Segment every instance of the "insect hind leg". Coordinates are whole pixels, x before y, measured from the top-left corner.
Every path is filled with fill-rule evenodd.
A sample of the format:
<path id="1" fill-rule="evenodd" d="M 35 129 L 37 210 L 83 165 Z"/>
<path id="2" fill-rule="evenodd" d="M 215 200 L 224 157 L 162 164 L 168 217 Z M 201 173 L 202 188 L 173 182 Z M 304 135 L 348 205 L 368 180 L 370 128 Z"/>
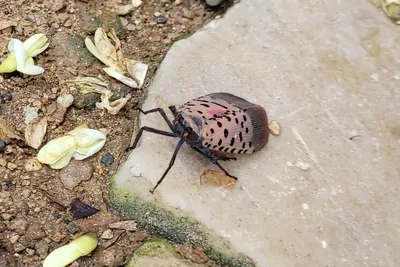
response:
<path id="1" fill-rule="evenodd" d="M 237 158 L 220 157 L 216 156 L 213 154 L 212 154 L 210 150 L 202 150 L 196 147 L 192 147 L 192 149 L 193 149 L 202 155 L 214 164 L 222 171 L 228 176 L 236 180 L 238 180 L 238 178 L 232 175 L 221 166 L 218 161 L 221 160 L 225 161 L 234 159 L 235 161 L 236 159 Z"/>
<path id="2" fill-rule="evenodd" d="M 234 160 L 235 161 L 238 159 L 235 157 L 218 157 L 218 160 L 225 161 L 229 161 Z"/>

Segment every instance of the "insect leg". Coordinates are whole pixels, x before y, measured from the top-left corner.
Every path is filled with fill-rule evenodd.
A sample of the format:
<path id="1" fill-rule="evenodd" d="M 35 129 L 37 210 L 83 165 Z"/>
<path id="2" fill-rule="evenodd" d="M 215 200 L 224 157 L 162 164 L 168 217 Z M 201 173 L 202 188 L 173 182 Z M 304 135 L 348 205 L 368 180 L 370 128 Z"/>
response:
<path id="1" fill-rule="evenodd" d="M 173 131 L 173 126 L 171 122 L 166 115 L 163 109 L 159 108 L 154 108 L 156 109 L 152 109 L 150 110 L 144 111 L 141 109 L 138 110 L 143 113 L 145 115 L 149 114 L 150 113 L 159 112 L 160 114 L 164 119 L 168 125 L 171 130 Z"/>
<path id="2" fill-rule="evenodd" d="M 192 147 L 194 150 L 198 152 L 213 163 L 214 164 L 218 166 L 227 176 L 231 177 L 236 180 L 238 179 L 237 177 L 233 176 L 226 171 L 219 163 L 219 162 L 217 161 L 222 159 L 212 154 L 209 150 L 207 151 L 202 150 L 196 147 Z M 235 158 L 234 158 L 235 160 L 237 159 Z"/>
<path id="3" fill-rule="evenodd" d="M 238 178 L 234 176 L 233 176 L 226 171 L 219 163 L 220 162 L 216 161 L 212 163 L 216 164 L 225 174 L 226 175 L 236 180 L 238 180 Z"/>
<path id="4" fill-rule="evenodd" d="M 127 150 L 134 149 L 136 146 L 144 130 L 145 131 L 146 131 L 161 135 L 165 136 L 176 137 L 177 135 L 173 133 L 168 132 L 160 130 L 145 126 L 144 126 L 142 127 L 141 127 L 137 135 L 133 144 L 126 149 Z"/>
<path id="5" fill-rule="evenodd" d="M 172 157 L 169 164 L 168 168 L 167 168 L 162 176 L 158 181 L 154 188 L 150 190 L 150 193 L 154 193 L 155 189 L 159 186 L 169 171 L 174 164 L 174 162 L 179 150 L 185 141 L 182 138 L 178 143 L 176 147 Z"/>

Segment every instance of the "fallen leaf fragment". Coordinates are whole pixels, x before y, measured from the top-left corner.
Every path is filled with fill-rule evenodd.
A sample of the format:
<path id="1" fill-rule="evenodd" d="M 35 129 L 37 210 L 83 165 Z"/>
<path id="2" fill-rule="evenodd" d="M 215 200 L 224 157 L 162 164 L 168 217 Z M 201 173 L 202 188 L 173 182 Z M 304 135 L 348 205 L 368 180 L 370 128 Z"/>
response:
<path id="1" fill-rule="evenodd" d="M 200 183 L 203 185 L 209 186 L 224 187 L 231 187 L 235 185 L 236 184 L 236 180 L 229 176 L 228 176 L 223 173 L 219 171 L 210 170 L 208 169 L 203 172 L 200 178 Z"/>
<path id="2" fill-rule="evenodd" d="M 275 121 L 271 121 L 268 126 L 269 128 L 270 133 L 275 136 L 279 136 L 281 133 L 281 128 L 279 124 Z"/>
<path id="3" fill-rule="evenodd" d="M 0 139 L 5 140 L 7 137 L 13 139 L 22 140 L 22 136 L 21 138 L 18 133 L 15 130 L 13 126 L 9 122 L 4 119 L 0 118 Z"/>
<path id="4" fill-rule="evenodd" d="M 121 221 L 109 224 L 109 228 L 114 229 L 122 229 L 128 231 L 136 231 L 137 229 L 137 225 L 135 221 L 131 220 L 126 220 L 128 221 Z"/>
<path id="5" fill-rule="evenodd" d="M 5 19 L 0 19 L 0 30 L 7 29 L 5 28 L 13 27 L 17 26 L 17 22 L 11 20 Z"/>
<path id="6" fill-rule="evenodd" d="M 83 202 L 78 198 L 74 198 L 71 202 L 70 206 L 71 208 L 72 217 L 75 219 L 83 219 L 91 216 L 98 212 L 98 209 L 95 208 Z"/>
<path id="7" fill-rule="evenodd" d="M 44 116 L 43 118 L 39 119 L 38 118 L 31 121 L 27 126 L 25 130 L 25 139 L 27 144 L 33 148 L 38 149 L 41 145 L 47 129 L 47 120 Z"/>

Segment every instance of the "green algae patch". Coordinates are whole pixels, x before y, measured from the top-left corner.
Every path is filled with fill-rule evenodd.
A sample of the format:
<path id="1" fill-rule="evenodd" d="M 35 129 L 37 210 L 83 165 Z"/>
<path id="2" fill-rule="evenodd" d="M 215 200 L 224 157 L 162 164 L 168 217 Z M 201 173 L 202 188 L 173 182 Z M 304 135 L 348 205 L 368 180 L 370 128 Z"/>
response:
<path id="1" fill-rule="evenodd" d="M 165 238 L 174 243 L 182 244 L 189 243 L 195 246 L 204 248 L 208 257 L 216 263 L 220 265 L 226 265 L 232 267 L 249 267 L 256 266 L 250 258 L 237 252 L 229 246 L 229 242 L 218 236 L 211 230 L 201 223 L 189 217 L 182 211 L 178 209 L 169 207 L 159 202 L 145 200 L 135 193 L 132 188 L 129 192 L 123 187 L 119 187 L 113 176 L 109 186 L 109 194 L 110 208 L 118 213 L 125 219 L 135 220 L 139 228 L 146 230 L 155 236 Z"/>
<path id="2" fill-rule="evenodd" d="M 172 244 L 165 239 L 157 238 L 148 241 L 135 250 L 131 259 L 125 267 L 136 267 L 159 266 L 176 266 L 199 267 L 205 267 L 208 265 L 200 264 L 196 264 L 190 261 L 185 259 L 179 254 L 174 249 Z"/>

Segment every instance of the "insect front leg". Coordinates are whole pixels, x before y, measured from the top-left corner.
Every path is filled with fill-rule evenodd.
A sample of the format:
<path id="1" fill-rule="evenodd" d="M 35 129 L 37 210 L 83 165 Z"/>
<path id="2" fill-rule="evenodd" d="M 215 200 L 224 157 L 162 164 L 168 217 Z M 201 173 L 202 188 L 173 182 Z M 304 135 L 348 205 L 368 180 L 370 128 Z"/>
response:
<path id="1" fill-rule="evenodd" d="M 126 151 L 132 149 L 133 149 L 136 147 L 139 140 L 143 133 L 143 131 L 146 131 L 154 133 L 160 135 L 173 137 L 177 137 L 178 136 L 174 133 L 172 133 L 160 130 L 145 126 L 141 127 L 137 135 L 133 144 L 126 149 Z"/>
<path id="2" fill-rule="evenodd" d="M 151 109 L 152 110 L 143 111 L 143 110 L 139 108 L 139 111 L 143 113 L 145 115 L 150 114 L 148 113 L 152 113 L 159 112 L 160 114 L 164 119 L 168 125 L 172 132 L 173 130 L 174 132 L 174 128 L 172 123 L 168 118 L 166 115 L 166 114 L 163 109 L 159 108 Z"/>
<path id="3" fill-rule="evenodd" d="M 158 181 L 154 188 L 150 190 L 150 193 L 154 193 L 155 190 L 161 183 L 166 176 L 169 171 L 174 164 L 175 160 L 179 150 L 185 141 L 182 138 L 178 143 L 176 147 L 173 155 L 171 159 L 168 167 L 165 171 L 162 176 Z"/>

